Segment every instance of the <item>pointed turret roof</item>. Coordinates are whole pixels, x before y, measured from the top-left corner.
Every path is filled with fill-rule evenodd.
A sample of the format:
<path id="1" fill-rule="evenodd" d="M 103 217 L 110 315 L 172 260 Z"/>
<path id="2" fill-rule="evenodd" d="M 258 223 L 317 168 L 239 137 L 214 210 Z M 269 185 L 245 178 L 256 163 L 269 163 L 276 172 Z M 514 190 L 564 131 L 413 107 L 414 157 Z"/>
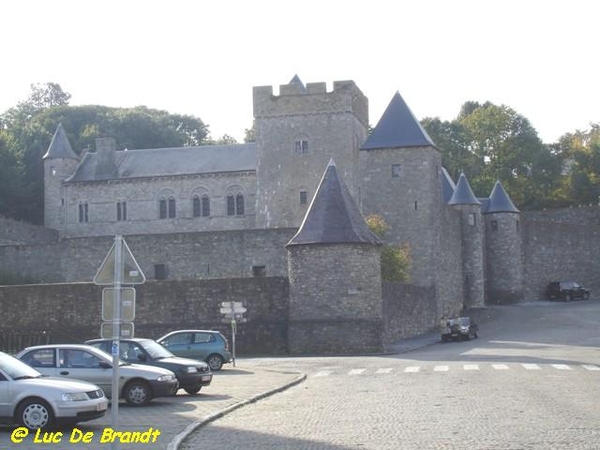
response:
<path id="1" fill-rule="evenodd" d="M 432 140 L 416 118 L 403 99 L 397 91 L 377 125 L 360 150 L 369 150 L 387 148 L 435 146 Z"/>
<path id="2" fill-rule="evenodd" d="M 304 84 L 301 80 L 297 74 L 290 80 L 291 81 L 287 84 L 294 84 L 299 85 L 302 91 L 305 91 L 306 89 L 305 85 Z"/>
<path id="3" fill-rule="evenodd" d="M 454 182 L 447 171 L 444 167 L 441 168 L 442 174 L 442 194 L 444 202 L 448 203 L 452 197 L 456 188 L 456 186 Z"/>
<path id="4" fill-rule="evenodd" d="M 59 123 L 51 142 L 47 151 L 43 157 L 43 159 L 51 158 L 74 159 L 79 160 L 79 157 L 77 155 L 72 149 L 65 131 L 61 123 Z"/>
<path id="5" fill-rule="evenodd" d="M 485 214 L 496 213 L 501 212 L 518 213 L 520 212 L 515 206 L 508 195 L 500 182 L 501 181 L 497 181 L 490 195 L 489 202 L 485 211 Z"/>
<path id="6" fill-rule="evenodd" d="M 464 173 L 461 173 L 457 184 L 451 199 L 448 203 L 450 205 L 482 205 L 477 198 L 476 198 Z"/>
<path id="7" fill-rule="evenodd" d="M 332 159 L 328 165 L 317 189 L 316 193 L 306 214 L 299 230 L 287 245 L 318 244 L 363 243 L 372 244 L 381 244 L 380 240 L 367 226 L 344 182 L 339 177 L 335 164 Z"/>

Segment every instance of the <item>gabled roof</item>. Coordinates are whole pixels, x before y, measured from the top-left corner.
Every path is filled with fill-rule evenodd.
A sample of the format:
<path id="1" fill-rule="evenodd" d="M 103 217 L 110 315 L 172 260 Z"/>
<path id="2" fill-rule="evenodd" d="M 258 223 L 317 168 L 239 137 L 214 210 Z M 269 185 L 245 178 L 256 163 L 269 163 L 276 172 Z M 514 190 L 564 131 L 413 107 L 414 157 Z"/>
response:
<path id="1" fill-rule="evenodd" d="M 451 199 L 448 203 L 450 205 L 482 205 L 479 201 L 475 196 L 472 190 L 464 173 L 461 173 L 457 184 Z"/>
<path id="2" fill-rule="evenodd" d="M 416 118 L 398 92 L 396 92 L 377 125 L 360 150 L 369 150 L 387 148 L 435 146 L 432 140 Z"/>
<path id="3" fill-rule="evenodd" d="M 256 147 L 254 143 L 245 144 L 217 145 L 206 146 L 115 151 L 114 156 L 116 175 L 108 178 L 99 169 L 100 161 L 97 153 L 87 153 L 72 177 L 67 180 L 72 182 L 93 181 L 106 179 L 128 179 L 199 174 L 250 171 L 256 171 Z"/>
<path id="4" fill-rule="evenodd" d="M 485 211 L 484 210 L 484 214 L 496 213 L 501 212 L 518 213 L 520 212 L 515 206 L 508 195 L 500 182 L 501 181 L 497 181 L 490 195 L 489 202 Z"/>
<path id="5" fill-rule="evenodd" d="M 454 182 L 447 171 L 444 167 L 441 168 L 442 174 L 442 195 L 444 203 L 448 203 L 452 197 L 454 193 L 456 186 Z"/>
<path id="6" fill-rule="evenodd" d="M 351 195 L 344 182 L 340 178 L 333 160 L 331 160 L 327 167 L 318 187 L 317 191 L 305 216 L 302 224 L 298 232 L 286 246 L 309 244 L 324 244 L 363 243 L 376 245 L 381 244 L 380 239 L 368 228 Z"/>
<path id="7" fill-rule="evenodd" d="M 42 159 L 56 159 L 60 158 L 65 159 L 74 159 L 79 160 L 78 155 L 73 151 L 68 139 L 67 135 L 61 123 L 60 122 L 54 134 L 51 142 L 47 151 L 44 155 Z"/>

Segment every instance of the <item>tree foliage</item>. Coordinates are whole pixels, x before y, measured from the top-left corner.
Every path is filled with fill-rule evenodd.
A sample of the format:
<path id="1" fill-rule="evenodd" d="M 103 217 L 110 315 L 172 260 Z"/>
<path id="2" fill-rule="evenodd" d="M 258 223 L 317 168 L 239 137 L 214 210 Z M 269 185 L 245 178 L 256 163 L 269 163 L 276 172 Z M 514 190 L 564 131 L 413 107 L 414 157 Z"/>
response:
<path id="1" fill-rule="evenodd" d="M 381 274 L 382 280 L 387 281 L 407 282 L 411 279 L 409 273 L 412 265 L 412 261 L 410 253 L 410 246 L 406 243 L 400 246 L 384 245 L 381 250 Z M 381 215 L 369 215 L 365 220 L 370 230 L 383 240 L 389 226 Z"/>

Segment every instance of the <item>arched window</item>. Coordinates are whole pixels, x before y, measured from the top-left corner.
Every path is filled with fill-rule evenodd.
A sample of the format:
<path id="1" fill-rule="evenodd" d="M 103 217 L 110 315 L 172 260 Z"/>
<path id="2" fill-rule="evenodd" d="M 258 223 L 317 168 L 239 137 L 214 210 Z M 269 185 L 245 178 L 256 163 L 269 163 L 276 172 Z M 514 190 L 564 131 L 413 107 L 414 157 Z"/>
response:
<path id="1" fill-rule="evenodd" d="M 242 194 L 238 193 L 236 196 L 236 215 L 244 215 L 244 197 Z"/>
<path id="2" fill-rule="evenodd" d="M 209 217 L 210 215 L 210 200 L 208 196 L 209 195 L 204 194 L 202 197 L 202 216 L 205 217 Z"/>
<path id="3" fill-rule="evenodd" d="M 227 197 L 227 215 L 231 216 L 235 215 L 235 200 L 233 194 L 229 194 Z"/>
<path id="4" fill-rule="evenodd" d="M 203 194 L 201 198 L 196 194 L 193 198 L 193 217 L 210 217 L 210 200 L 207 194 Z"/>
<path id="5" fill-rule="evenodd" d="M 193 217 L 200 217 L 201 215 L 201 204 L 200 199 L 196 194 L 193 198 Z"/>
<path id="6" fill-rule="evenodd" d="M 175 218 L 176 216 L 176 202 L 174 197 L 170 197 L 168 200 L 168 217 L 171 218 Z"/>
<path id="7" fill-rule="evenodd" d="M 160 199 L 159 200 L 159 217 L 160 219 L 164 219 L 167 218 L 167 203 L 166 199 L 162 198 Z"/>

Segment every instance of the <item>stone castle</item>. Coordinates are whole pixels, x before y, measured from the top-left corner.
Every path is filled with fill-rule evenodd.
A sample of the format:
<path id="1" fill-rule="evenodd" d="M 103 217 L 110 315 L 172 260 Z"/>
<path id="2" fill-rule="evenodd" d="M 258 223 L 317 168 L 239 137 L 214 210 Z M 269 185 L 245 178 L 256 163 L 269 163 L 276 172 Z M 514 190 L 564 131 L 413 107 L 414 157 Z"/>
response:
<path id="1" fill-rule="evenodd" d="M 379 266 L 380 240 L 367 229 L 363 218 L 375 213 L 383 217 L 389 227 L 384 243 L 409 246 L 412 259 L 410 286 L 425 289 L 435 307 L 427 322 L 432 328 L 440 318 L 489 303 L 513 302 L 539 297 L 549 279 L 577 275 L 578 280 L 593 285 L 596 277 L 546 263 L 542 270 L 538 264 L 548 256 L 570 253 L 557 244 L 559 237 L 585 234 L 596 230 L 568 227 L 589 226 L 595 219 L 578 222 L 564 215 L 523 217 L 499 181 L 487 198 L 476 197 L 464 175 L 453 181 L 442 165 L 440 151 L 397 92 L 369 135 L 368 100 L 353 81 L 334 82 L 331 92 L 324 83 L 304 83 L 296 76 L 275 95 L 272 86 L 254 87 L 253 96 L 255 143 L 160 149 L 118 150 L 113 138 L 97 139 L 95 152 L 76 155 L 60 123 L 44 157 L 45 229 L 20 232 L 30 237 L 5 237 L 0 242 L 1 270 L 14 269 L 50 283 L 91 281 L 114 235 L 124 235 L 149 279 L 180 280 L 264 277 L 287 277 L 289 281 L 289 342 L 297 342 L 307 330 L 326 339 L 345 327 L 360 325 L 366 335 L 376 335 L 385 312 Z M 308 344 L 296 350 L 315 349 Z"/>

